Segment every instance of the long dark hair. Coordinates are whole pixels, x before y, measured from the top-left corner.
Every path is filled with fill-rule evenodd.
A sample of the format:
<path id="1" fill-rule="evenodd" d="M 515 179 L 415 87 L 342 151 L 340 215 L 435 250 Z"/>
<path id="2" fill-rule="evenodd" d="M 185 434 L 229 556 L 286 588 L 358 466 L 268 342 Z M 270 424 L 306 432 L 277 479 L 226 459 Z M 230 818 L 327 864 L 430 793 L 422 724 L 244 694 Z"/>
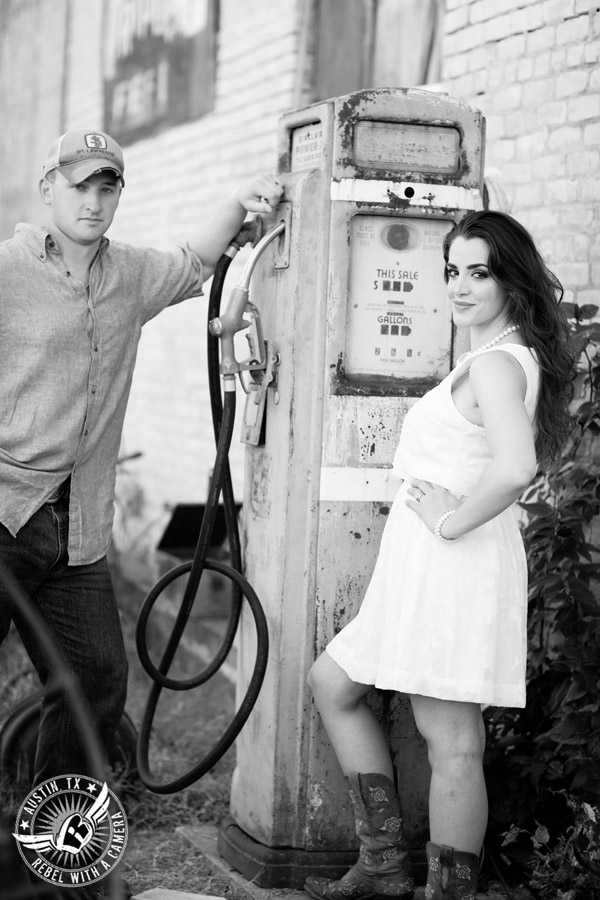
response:
<path id="1" fill-rule="evenodd" d="M 530 234 L 520 223 L 505 213 L 485 210 L 469 213 L 445 236 L 443 247 L 444 260 L 448 263 L 450 246 L 457 237 L 483 239 L 489 247 L 488 269 L 492 278 L 505 288 L 507 294 L 508 312 L 512 323 L 518 326 L 526 344 L 536 352 L 540 367 L 540 385 L 536 413 L 536 452 L 540 461 L 547 462 L 556 457 L 569 432 L 571 421 L 569 406 L 573 395 L 575 372 L 575 360 L 570 340 L 570 329 L 564 312 L 559 305 L 563 295 L 563 289 L 558 279 L 547 267 Z"/>

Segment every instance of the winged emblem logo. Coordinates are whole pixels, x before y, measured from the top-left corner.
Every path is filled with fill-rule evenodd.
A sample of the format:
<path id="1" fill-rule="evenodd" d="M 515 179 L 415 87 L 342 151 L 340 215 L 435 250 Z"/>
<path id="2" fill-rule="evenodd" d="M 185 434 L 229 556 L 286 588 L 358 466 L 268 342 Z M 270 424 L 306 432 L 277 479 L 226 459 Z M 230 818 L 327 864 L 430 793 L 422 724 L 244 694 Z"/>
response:
<path id="1" fill-rule="evenodd" d="M 99 795 L 85 812 L 74 812 L 65 818 L 56 832 L 52 831 L 44 832 L 33 835 L 21 835 L 17 833 L 12 833 L 16 840 L 21 844 L 40 853 L 52 849 L 66 852 L 76 855 L 87 846 L 95 834 L 96 828 L 107 816 L 110 799 L 107 783 L 104 783 Z"/>

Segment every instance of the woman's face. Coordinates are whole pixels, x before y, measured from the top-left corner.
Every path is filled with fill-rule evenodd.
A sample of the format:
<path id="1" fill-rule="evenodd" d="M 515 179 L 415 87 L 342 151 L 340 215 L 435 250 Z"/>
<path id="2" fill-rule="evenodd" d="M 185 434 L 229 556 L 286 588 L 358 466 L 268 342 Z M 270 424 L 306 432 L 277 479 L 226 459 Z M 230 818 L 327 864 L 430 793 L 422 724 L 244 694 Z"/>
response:
<path id="1" fill-rule="evenodd" d="M 481 238 L 467 239 L 461 236 L 454 239 L 450 247 L 446 270 L 448 279 L 447 284 L 448 295 L 452 303 L 453 319 L 456 325 L 466 327 L 475 327 L 483 329 L 493 326 L 502 327 L 508 324 L 508 313 L 506 299 L 506 289 L 492 278 L 488 269 L 489 245 Z"/>

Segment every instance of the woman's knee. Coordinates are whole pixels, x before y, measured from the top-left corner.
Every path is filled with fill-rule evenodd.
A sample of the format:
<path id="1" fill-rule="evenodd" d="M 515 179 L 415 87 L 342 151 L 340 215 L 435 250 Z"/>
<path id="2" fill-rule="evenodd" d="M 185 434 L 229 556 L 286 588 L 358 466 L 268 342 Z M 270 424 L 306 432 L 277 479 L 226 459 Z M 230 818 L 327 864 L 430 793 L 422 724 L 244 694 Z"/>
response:
<path id="1" fill-rule="evenodd" d="M 315 703 L 320 710 L 327 706 L 342 710 L 356 707 L 361 701 L 368 690 L 368 686 L 364 686 L 354 682 L 347 676 L 345 671 L 324 651 L 309 670 L 307 681 L 313 695 Z"/>
<path id="2" fill-rule="evenodd" d="M 417 729 L 426 741 L 431 767 L 448 766 L 464 766 L 469 767 L 481 765 L 485 746 L 485 733 L 480 709 L 476 704 L 459 703 L 448 701 L 435 701 L 431 698 L 413 699 L 413 708 Z"/>

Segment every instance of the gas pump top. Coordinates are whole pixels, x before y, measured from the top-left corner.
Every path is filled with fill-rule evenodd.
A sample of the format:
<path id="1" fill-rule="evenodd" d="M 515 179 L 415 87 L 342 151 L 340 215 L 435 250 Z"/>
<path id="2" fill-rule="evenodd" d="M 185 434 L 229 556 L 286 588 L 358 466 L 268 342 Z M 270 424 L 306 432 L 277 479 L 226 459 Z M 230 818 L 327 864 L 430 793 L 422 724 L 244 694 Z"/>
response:
<path id="1" fill-rule="evenodd" d="M 320 170 L 327 199 L 332 264 L 329 285 L 349 300 L 336 310 L 347 319 L 338 329 L 343 339 L 336 349 L 335 392 L 414 396 L 433 386 L 449 372 L 453 338 L 449 310 L 444 308 L 440 287 L 443 262 L 441 251 L 442 239 L 455 220 L 471 209 L 482 208 L 483 166 L 485 123 L 480 111 L 445 95 L 417 89 L 365 90 L 284 115 L 279 132 L 279 169 L 295 183 L 311 170 Z"/>
<path id="2" fill-rule="evenodd" d="M 317 167 L 328 169 L 333 183 L 350 180 L 375 181 L 384 183 L 384 202 L 404 208 L 417 204 L 428 208 L 445 206 L 438 200 L 445 195 L 442 190 L 431 198 L 415 185 L 423 184 L 458 188 L 479 193 L 482 187 L 485 122 L 480 111 L 444 94 L 413 88 L 386 88 L 361 91 L 313 105 L 282 117 L 279 135 L 279 171 L 292 173 Z M 413 185 L 418 195 L 408 190 Z M 449 193 L 448 198 L 462 195 Z"/>

